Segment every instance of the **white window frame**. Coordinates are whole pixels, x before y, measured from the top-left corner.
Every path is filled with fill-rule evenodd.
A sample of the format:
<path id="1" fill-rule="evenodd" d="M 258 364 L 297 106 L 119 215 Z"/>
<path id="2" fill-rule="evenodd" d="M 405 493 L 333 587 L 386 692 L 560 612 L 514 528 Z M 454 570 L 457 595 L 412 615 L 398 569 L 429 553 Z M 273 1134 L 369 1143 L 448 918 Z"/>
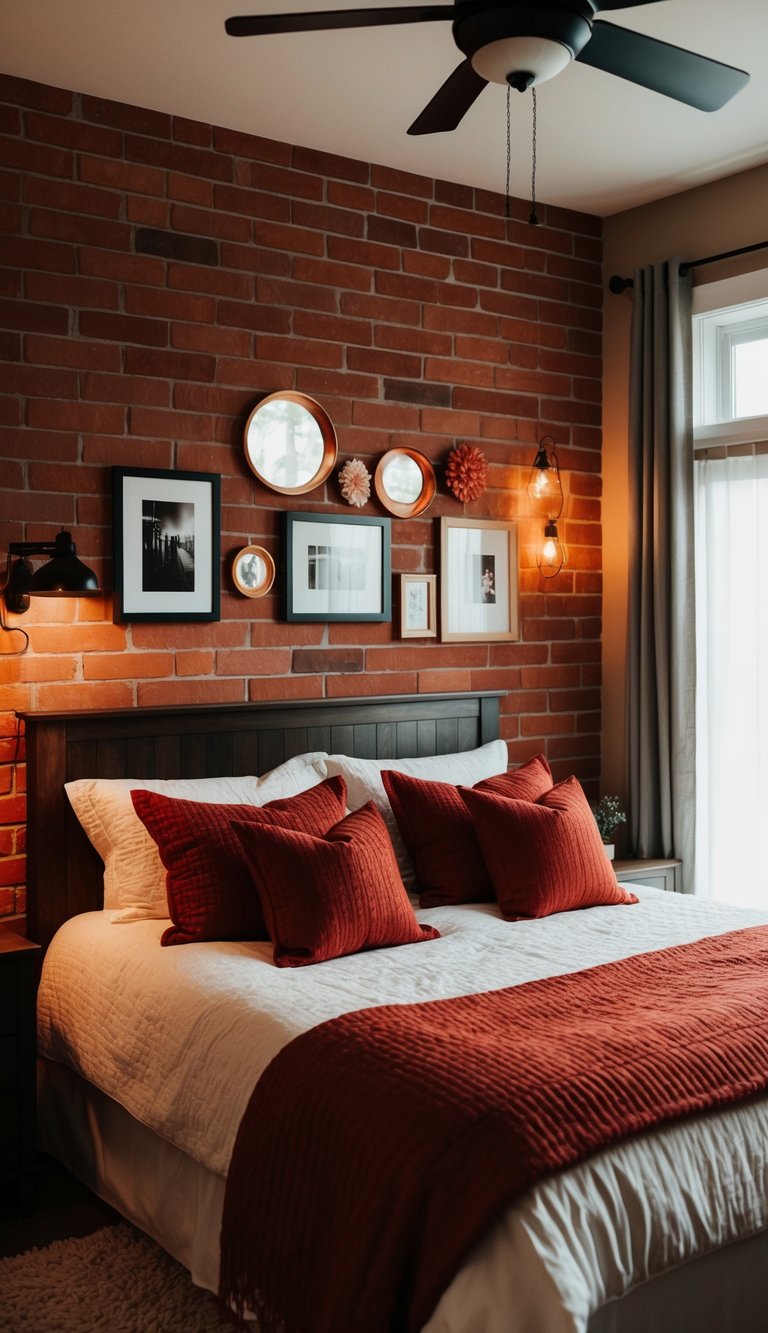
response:
<path id="1" fill-rule="evenodd" d="M 768 270 L 752 273 L 693 288 L 693 379 L 694 447 L 699 450 L 718 444 L 727 446 L 768 440 L 768 416 L 735 418 L 733 413 L 732 356 L 734 344 L 768 339 Z"/>

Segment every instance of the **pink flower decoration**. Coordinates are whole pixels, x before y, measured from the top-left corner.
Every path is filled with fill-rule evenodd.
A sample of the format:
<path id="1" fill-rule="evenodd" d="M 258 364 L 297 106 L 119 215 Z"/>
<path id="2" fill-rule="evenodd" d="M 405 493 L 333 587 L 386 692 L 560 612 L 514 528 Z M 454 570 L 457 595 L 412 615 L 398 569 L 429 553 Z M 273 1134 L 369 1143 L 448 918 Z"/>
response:
<path id="1" fill-rule="evenodd" d="M 364 463 L 358 459 L 353 459 L 344 464 L 339 474 L 341 493 L 344 499 L 351 505 L 355 507 L 362 507 L 370 497 L 370 475 Z"/>

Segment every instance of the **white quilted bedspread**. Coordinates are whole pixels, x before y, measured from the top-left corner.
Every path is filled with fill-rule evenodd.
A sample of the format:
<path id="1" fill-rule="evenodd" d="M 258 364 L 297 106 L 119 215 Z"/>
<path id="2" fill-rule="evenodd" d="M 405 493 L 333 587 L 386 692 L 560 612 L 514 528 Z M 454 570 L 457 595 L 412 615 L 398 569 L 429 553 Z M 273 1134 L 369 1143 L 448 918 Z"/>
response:
<path id="1" fill-rule="evenodd" d="M 133 1116 L 216 1173 L 225 1175 L 238 1123 L 259 1074 L 280 1048 L 299 1032 L 346 1011 L 379 1003 L 404 1003 L 500 988 L 767 921 L 764 915 L 644 888 L 637 906 L 595 908 L 530 922 L 507 923 L 489 906 L 432 909 L 417 915 L 443 932 L 440 940 L 363 954 L 301 969 L 276 969 L 269 944 L 230 943 L 159 947 L 165 923 L 154 920 L 113 925 L 109 911 L 84 915 L 66 922 L 48 951 L 39 996 L 39 1053 L 68 1064 L 124 1106 Z M 494 1333 L 577 1333 L 600 1303 L 656 1273 L 741 1235 L 747 1236 L 768 1226 L 768 1103 L 760 1101 L 685 1122 L 614 1148 L 576 1169 L 543 1182 L 507 1214 L 471 1256 L 428 1324 L 429 1333 L 451 1333 L 460 1327 Z M 514 1310 L 496 1297 L 489 1305 L 489 1273 L 515 1291 Z M 455 1322 L 456 1303 L 469 1313 L 466 1325 Z M 621 995 L 616 996 L 616 1021 L 621 1022 Z"/>

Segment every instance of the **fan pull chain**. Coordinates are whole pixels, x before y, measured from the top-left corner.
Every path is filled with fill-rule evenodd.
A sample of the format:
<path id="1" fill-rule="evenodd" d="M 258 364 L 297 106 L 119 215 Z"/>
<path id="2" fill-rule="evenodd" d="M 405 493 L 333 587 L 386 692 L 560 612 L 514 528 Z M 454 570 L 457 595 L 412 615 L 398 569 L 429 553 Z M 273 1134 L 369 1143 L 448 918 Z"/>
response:
<path id="1" fill-rule="evenodd" d="M 506 167 L 505 190 L 505 216 L 508 220 L 510 216 L 510 180 L 511 158 L 511 131 L 510 108 L 510 100 L 511 88 L 509 83 L 506 88 Z"/>
<path id="2" fill-rule="evenodd" d="M 532 98 L 532 165 L 531 188 L 531 211 L 529 217 L 529 224 L 533 226 L 539 226 L 539 220 L 536 210 L 536 176 L 537 154 L 537 95 L 535 85 L 531 88 Z"/>

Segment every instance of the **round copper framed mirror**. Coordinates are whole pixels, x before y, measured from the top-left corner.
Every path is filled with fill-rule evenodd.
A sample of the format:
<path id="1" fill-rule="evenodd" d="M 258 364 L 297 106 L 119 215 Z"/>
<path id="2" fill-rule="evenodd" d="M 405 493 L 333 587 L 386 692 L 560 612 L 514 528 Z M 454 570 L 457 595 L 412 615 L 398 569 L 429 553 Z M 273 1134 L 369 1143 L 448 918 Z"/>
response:
<path id="1" fill-rule="evenodd" d="M 250 598 L 257 598 L 266 594 L 272 586 L 275 576 L 275 564 L 273 558 L 265 548 L 257 545 L 248 545 L 237 552 L 233 559 L 231 569 L 232 578 L 236 588 L 243 595 Z"/>
<path id="2" fill-rule="evenodd" d="M 419 515 L 429 507 L 435 495 L 436 485 L 434 469 L 430 461 L 419 451 L 408 448 L 395 448 L 384 454 L 377 465 L 374 481 L 377 496 L 381 504 L 390 512 L 399 517 L 407 518 Z"/>
<path id="3" fill-rule="evenodd" d="M 322 484 L 332 471 L 337 455 L 337 438 L 329 416 L 317 402 L 306 395 L 291 391 L 280 391 L 263 398 L 250 413 L 244 429 L 244 450 L 247 463 L 258 480 L 266 487 L 281 494 L 294 495 L 304 494 Z"/>

